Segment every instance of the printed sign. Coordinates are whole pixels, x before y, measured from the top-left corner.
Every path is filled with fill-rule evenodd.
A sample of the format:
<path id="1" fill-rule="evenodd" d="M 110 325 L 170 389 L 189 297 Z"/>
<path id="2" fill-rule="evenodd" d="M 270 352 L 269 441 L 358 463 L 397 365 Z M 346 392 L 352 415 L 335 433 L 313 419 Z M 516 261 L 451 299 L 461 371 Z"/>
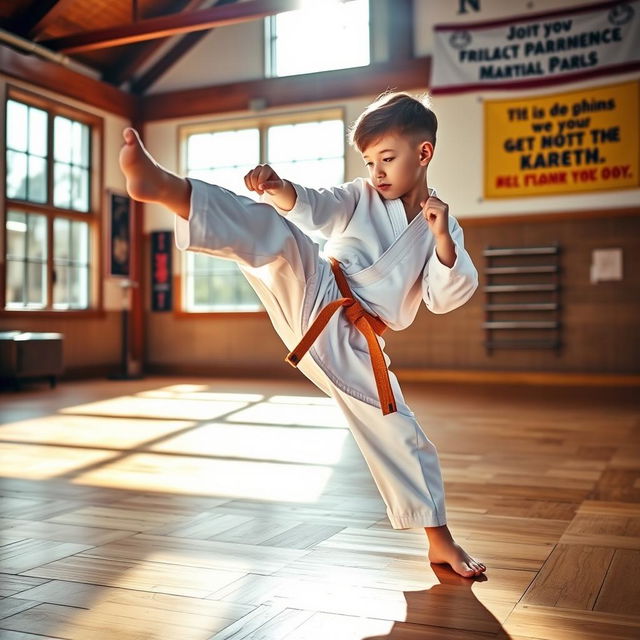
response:
<path id="1" fill-rule="evenodd" d="M 152 311 L 172 311 L 172 305 L 172 233 L 169 231 L 157 231 L 151 233 L 151 249 L 152 297 Z"/>
<path id="2" fill-rule="evenodd" d="M 628 83 L 527 99 L 486 101 L 484 107 L 485 135 L 485 198 L 493 198 L 554 194 L 611 189 L 634 188 L 639 186 L 639 99 L 640 83 Z"/>
<path id="3" fill-rule="evenodd" d="M 438 25 L 434 26 L 434 46 L 431 90 L 433 94 L 496 88 L 516 88 L 581 79 L 592 76 L 640 69 L 640 0 L 625 2 L 609 2 L 549 13 L 482 23 Z"/>

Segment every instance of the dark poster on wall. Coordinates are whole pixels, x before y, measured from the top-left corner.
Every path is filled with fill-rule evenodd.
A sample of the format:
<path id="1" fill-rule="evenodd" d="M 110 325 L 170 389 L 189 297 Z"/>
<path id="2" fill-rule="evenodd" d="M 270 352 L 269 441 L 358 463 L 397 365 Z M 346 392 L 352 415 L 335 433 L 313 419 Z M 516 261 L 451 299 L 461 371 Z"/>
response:
<path id="1" fill-rule="evenodd" d="M 128 277 L 130 273 L 131 245 L 131 201 L 129 197 L 118 193 L 110 192 L 110 234 L 109 259 L 109 275 L 114 276 L 121 276 Z"/>
<path id="2" fill-rule="evenodd" d="M 172 232 L 168 231 L 157 231 L 151 233 L 151 262 L 152 284 L 152 311 L 170 311 L 172 308 L 172 265 L 171 261 L 172 255 Z"/>

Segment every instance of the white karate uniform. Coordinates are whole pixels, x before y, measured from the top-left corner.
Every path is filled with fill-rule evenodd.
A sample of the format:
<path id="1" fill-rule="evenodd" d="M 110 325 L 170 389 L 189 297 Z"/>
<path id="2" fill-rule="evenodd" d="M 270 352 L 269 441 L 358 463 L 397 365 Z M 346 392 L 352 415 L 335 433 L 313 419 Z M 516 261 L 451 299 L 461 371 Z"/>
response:
<path id="1" fill-rule="evenodd" d="M 433 313 L 446 313 L 466 303 L 478 286 L 478 274 L 464 246 L 463 232 L 455 217 L 449 214 L 449 229 L 455 245 L 456 259 L 451 269 L 440 262 L 435 251 L 435 239 L 421 214 L 408 223 L 401 200 L 384 200 L 366 180 L 359 178 L 336 188 L 314 190 L 294 184 L 297 198 L 294 208 L 287 213 L 270 204 L 266 193 L 261 204 L 214 185 L 191 179 L 192 190 L 189 220 L 177 217 L 174 225 L 178 249 L 198 251 L 235 261 L 262 301 L 275 329 L 289 350 L 293 350 L 325 304 L 342 297 L 325 254 L 339 260 L 352 291 L 366 311 L 381 318 L 391 330 L 402 330 L 412 323 L 422 300 Z M 398 412 L 382 415 L 367 344 L 363 335 L 338 310 L 297 367 L 340 406 L 386 505 L 391 526 L 398 529 L 444 525 L 446 521 L 443 484 L 437 452 L 404 400 L 396 376 L 388 371 Z M 321 256 L 318 244 L 307 235 L 310 231 L 328 238 Z M 385 341 L 378 336 L 382 349 Z"/>

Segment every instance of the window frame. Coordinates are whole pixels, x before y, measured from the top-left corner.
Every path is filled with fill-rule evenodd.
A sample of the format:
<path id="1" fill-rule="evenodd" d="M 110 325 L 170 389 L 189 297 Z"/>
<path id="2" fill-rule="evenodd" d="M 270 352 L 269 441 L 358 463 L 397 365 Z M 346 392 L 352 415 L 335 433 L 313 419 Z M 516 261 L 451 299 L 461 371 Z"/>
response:
<path id="1" fill-rule="evenodd" d="M 187 167 L 187 142 L 188 136 L 199 133 L 206 133 L 251 128 L 257 128 L 259 132 L 260 147 L 259 152 L 259 164 L 266 164 L 268 154 L 267 131 L 272 126 L 341 119 L 346 129 L 346 109 L 342 106 L 329 106 L 321 109 L 317 107 L 309 110 L 271 113 L 259 116 L 251 115 L 243 117 L 186 124 L 178 127 L 177 132 L 178 166 L 180 175 L 186 175 Z M 179 259 L 173 262 L 179 265 L 179 272 L 174 274 L 174 282 L 173 313 L 176 318 L 188 319 L 201 318 L 251 318 L 268 317 L 267 311 L 263 308 L 256 310 L 240 310 L 190 311 L 185 308 L 186 276 L 186 252 L 180 252 Z M 343 141 L 344 146 L 343 161 L 343 174 L 346 179 L 347 155 L 346 137 Z"/>
<path id="2" fill-rule="evenodd" d="M 103 235 L 102 228 L 104 205 L 103 189 L 104 177 L 104 121 L 102 117 L 79 109 L 15 85 L 7 84 L 3 95 L 6 133 L 6 114 L 8 101 L 13 100 L 46 111 L 48 120 L 47 139 L 47 203 L 38 203 L 7 197 L 7 169 L 6 165 L 7 141 L 3 133 L 2 158 L 2 220 L 0 272 L 0 317 L 10 318 L 45 318 L 100 317 L 104 316 L 102 283 L 104 274 L 103 263 Z M 6 223 L 9 210 L 46 216 L 47 230 L 46 307 L 39 309 L 16 308 L 6 309 L 7 245 Z M 53 123 L 56 115 L 86 124 L 90 128 L 89 148 L 89 206 L 87 211 L 79 211 L 55 206 L 53 190 Z M 89 306 L 85 309 L 54 309 L 54 221 L 58 218 L 87 223 L 89 228 Z"/>

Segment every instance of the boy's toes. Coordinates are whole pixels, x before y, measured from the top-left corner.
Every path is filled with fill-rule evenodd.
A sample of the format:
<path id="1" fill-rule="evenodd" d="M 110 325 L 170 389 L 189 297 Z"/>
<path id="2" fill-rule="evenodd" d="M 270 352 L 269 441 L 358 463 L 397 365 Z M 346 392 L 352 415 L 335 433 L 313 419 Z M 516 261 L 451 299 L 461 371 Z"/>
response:
<path id="1" fill-rule="evenodd" d="M 451 567 L 460 575 L 464 577 L 473 577 L 476 572 L 470 563 L 462 561 L 463 562 L 458 562 L 451 564 Z"/>
<path id="2" fill-rule="evenodd" d="M 130 127 L 128 127 L 124 129 L 123 134 L 124 139 L 127 144 L 133 144 L 136 140 L 137 137 L 134 129 Z"/>

